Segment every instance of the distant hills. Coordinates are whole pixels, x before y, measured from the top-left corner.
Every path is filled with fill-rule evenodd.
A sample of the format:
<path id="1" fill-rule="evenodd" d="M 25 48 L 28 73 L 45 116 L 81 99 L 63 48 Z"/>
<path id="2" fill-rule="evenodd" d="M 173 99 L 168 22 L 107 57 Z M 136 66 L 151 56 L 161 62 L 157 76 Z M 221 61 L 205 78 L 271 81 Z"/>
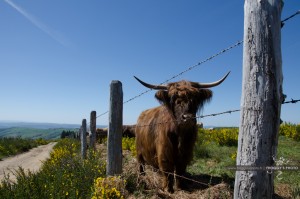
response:
<path id="1" fill-rule="evenodd" d="M 66 124 L 48 123 L 41 123 L 23 122 L 16 122 L 4 121 L 0 121 L 0 128 L 20 127 L 27 128 L 43 129 L 58 128 L 68 128 L 66 129 L 73 128 L 78 128 L 81 126 L 78 124 Z"/>
<path id="2" fill-rule="evenodd" d="M 60 138 L 60 136 L 63 130 L 67 130 L 62 128 L 52 129 L 40 129 L 21 127 L 12 127 L 10 128 L 0 128 L 0 138 L 3 137 L 18 137 L 34 139 L 40 138 L 47 139 L 56 139 Z"/>
<path id="3" fill-rule="evenodd" d="M 34 139 L 40 138 L 47 139 L 55 139 L 60 138 L 60 136 L 63 130 L 67 130 L 76 131 L 80 128 L 80 124 L 67 124 L 45 123 L 38 123 L 20 122 L 0 121 L 0 138 L 3 137 L 18 137 Z M 99 128 L 103 128 L 105 126 L 96 126 Z"/>

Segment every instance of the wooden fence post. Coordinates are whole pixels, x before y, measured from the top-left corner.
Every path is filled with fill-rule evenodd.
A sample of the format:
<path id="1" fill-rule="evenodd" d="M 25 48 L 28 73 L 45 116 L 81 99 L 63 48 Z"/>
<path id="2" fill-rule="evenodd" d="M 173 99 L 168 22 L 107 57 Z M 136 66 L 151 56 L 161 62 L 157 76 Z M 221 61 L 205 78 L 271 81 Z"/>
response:
<path id="1" fill-rule="evenodd" d="M 86 159 L 86 150 L 87 144 L 86 139 L 87 141 L 86 135 L 87 131 L 86 128 L 87 130 L 86 123 L 86 119 L 83 119 L 82 121 L 81 132 L 80 130 L 81 146 L 81 154 L 83 159 Z"/>
<path id="2" fill-rule="evenodd" d="M 94 151 L 95 149 L 96 133 L 96 111 L 92 111 L 90 115 L 90 129 L 91 133 L 90 138 L 90 146 Z"/>
<path id="3" fill-rule="evenodd" d="M 245 0 L 244 11 L 244 36 L 243 59 L 243 78 L 241 108 L 241 117 L 238 142 L 237 165 L 238 170 L 236 171 L 234 195 L 234 199 L 243 198 L 273 198 L 273 189 L 274 171 L 267 171 L 265 167 L 274 166 L 274 158 L 276 157 L 281 108 L 281 104 L 283 99 L 282 90 L 282 84 L 281 37 L 281 20 L 282 0 L 263 0 L 257 1 L 249 0 Z"/>
<path id="4" fill-rule="evenodd" d="M 123 100 L 122 83 L 119 81 L 112 81 L 110 87 L 110 96 L 109 119 L 108 136 L 107 151 L 107 175 L 111 175 L 120 174 L 122 173 L 122 133 L 123 111 Z"/>

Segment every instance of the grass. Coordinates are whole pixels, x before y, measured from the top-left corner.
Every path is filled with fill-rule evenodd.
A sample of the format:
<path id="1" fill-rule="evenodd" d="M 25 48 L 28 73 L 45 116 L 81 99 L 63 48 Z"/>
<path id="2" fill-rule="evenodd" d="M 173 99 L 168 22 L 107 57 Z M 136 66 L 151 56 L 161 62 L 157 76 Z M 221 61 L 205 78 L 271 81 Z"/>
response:
<path id="1" fill-rule="evenodd" d="M 209 175 L 215 177 L 213 178 L 220 177 L 224 181 L 228 182 L 232 187 L 234 183 L 235 172 L 231 170 L 225 168 L 229 166 L 233 166 L 236 164 L 235 157 L 236 159 L 237 146 L 232 146 L 220 145 L 216 139 L 208 141 L 199 140 L 196 144 L 194 152 L 194 160 L 188 168 L 188 172 L 194 175 L 199 174 L 204 174 Z M 276 160 L 277 166 L 281 166 L 288 165 L 288 166 L 295 165 L 299 168 L 300 162 L 300 142 L 295 140 L 294 138 L 283 136 L 279 136 L 279 142 L 277 152 L 277 158 Z M 300 195 L 300 183 L 299 170 L 284 170 L 282 171 L 276 171 L 274 185 L 275 183 L 275 190 L 282 192 L 286 192 L 286 195 L 291 195 L 295 198 Z M 206 133 L 212 133 L 207 131 Z M 199 135 L 203 137 L 203 135 Z"/>
<path id="2" fill-rule="evenodd" d="M 291 166 L 292 165 L 296 165 L 300 168 L 300 142 L 298 142 L 290 138 L 285 137 L 280 135 L 279 139 L 279 143 L 277 157 L 277 164 L 278 166 L 287 165 Z M 293 186 L 298 184 L 298 185 L 300 189 L 300 179 L 299 170 L 286 170 L 284 171 L 275 173 L 275 184 L 283 183 L 286 184 Z M 281 159 L 282 161 L 279 160 Z"/>
<path id="3" fill-rule="evenodd" d="M 224 169 L 227 167 L 235 165 L 235 156 L 237 149 L 236 147 L 232 146 L 221 146 L 213 142 L 208 144 L 196 145 L 196 147 L 194 153 L 195 155 L 194 160 L 190 166 L 188 167 L 188 171 L 192 174 L 206 174 L 220 177 L 225 176 L 227 176 L 233 178 L 235 173 L 231 170 Z"/>

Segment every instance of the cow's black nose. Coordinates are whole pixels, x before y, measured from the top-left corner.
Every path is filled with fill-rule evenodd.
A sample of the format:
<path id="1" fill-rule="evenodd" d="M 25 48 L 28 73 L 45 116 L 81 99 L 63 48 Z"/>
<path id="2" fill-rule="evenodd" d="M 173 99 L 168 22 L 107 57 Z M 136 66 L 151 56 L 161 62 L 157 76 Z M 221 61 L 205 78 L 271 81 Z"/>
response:
<path id="1" fill-rule="evenodd" d="M 185 122 L 188 120 L 193 118 L 193 115 L 191 114 L 183 114 L 182 116 L 182 120 Z"/>

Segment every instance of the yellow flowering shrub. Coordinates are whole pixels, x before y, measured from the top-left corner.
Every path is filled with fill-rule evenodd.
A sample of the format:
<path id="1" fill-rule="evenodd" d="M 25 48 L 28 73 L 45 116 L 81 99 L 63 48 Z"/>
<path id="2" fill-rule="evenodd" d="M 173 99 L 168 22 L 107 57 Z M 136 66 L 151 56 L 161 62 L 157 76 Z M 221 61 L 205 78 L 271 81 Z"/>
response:
<path id="1" fill-rule="evenodd" d="M 101 152 L 99 151 L 87 150 L 87 154 L 86 159 L 82 159 L 80 152 L 80 142 L 77 140 L 66 138 L 60 140 L 55 146 L 53 150 L 50 155 L 50 158 L 43 164 L 42 171 L 45 176 L 46 174 L 47 183 L 43 185 L 42 189 L 45 195 L 50 195 L 50 198 L 87 198 L 82 196 L 91 195 L 91 187 L 93 187 L 95 177 L 104 176 L 105 174 L 105 170 L 106 166 L 105 162 L 101 157 Z"/>
<path id="2" fill-rule="evenodd" d="M 80 145 L 80 143 L 76 142 L 70 142 L 70 140 L 66 139 L 62 139 L 64 140 L 60 141 L 59 145 L 55 146 L 53 151 L 50 154 L 50 164 L 56 165 L 60 164 L 61 161 L 65 161 L 67 159 L 71 159 L 75 157 L 78 153 Z"/>
<path id="3" fill-rule="evenodd" d="M 214 142 L 222 146 L 226 145 L 227 146 L 237 146 L 238 138 L 238 128 L 222 128 L 218 129 L 211 129 L 213 130 L 207 129 L 200 129 L 198 133 L 198 136 L 201 141 L 202 139 L 202 143 L 207 143 Z"/>
<path id="4" fill-rule="evenodd" d="M 100 177 L 95 180 L 94 185 L 94 190 L 93 194 L 92 199 L 124 199 L 126 181 L 121 179 L 122 178 L 114 176 L 110 176 L 105 178 Z"/>
<path id="5" fill-rule="evenodd" d="M 283 135 L 285 136 L 293 139 L 297 141 L 300 141 L 300 124 L 297 125 L 289 123 L 284 123 L 282 124 L 281 124 L 279 133 L 281 134 L 279 135 Z"/>
<path id="6" fill-rule="evenodd" d="M 125 150 L 130 150 L 133 156 L 136 156 L 136 151 L 135 138 L 129 138 L 126 137 L 122 138 L 122 149 Z"/>

